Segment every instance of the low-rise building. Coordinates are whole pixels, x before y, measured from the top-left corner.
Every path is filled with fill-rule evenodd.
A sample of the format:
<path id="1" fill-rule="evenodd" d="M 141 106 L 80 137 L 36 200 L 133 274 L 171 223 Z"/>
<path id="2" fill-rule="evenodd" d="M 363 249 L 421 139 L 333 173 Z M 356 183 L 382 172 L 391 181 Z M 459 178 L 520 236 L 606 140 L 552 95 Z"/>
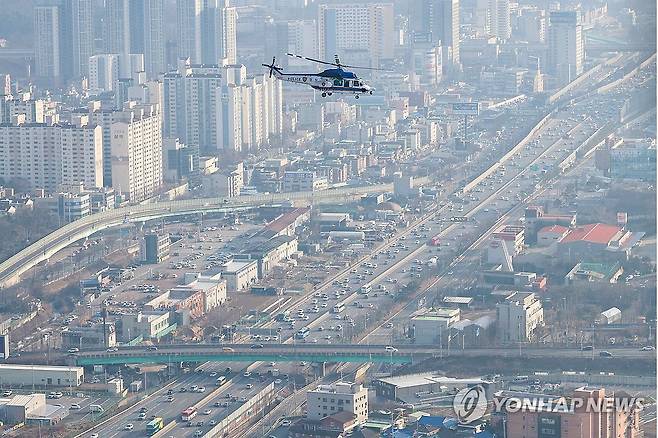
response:
<path id="1" fill-rule="evenodd" d="M 100 323 L 77 326 L 78 327 L 70 327 L 61 332 L 62 349 L 75 348 L 83 349 L 88 348 L 92 349 L 100 347 L 106 348 L 115 346 L 117 341 L 116 336 L 115 326 L 113 322 L 108 322 L 104 323 Z"/>
<path id="2" fill-rule="evenodd" d="M 227 280 L 227 291 L 235 292 L 247 289 L 258 281 L 258 262 L 255 260 L 239 260 L 233 259 L 224 264 L 219 267 L 222 277 Z"/>
<path id="3" fill-rule="evenodd" d="M 618 226 L 599 223 L 594 223 L 580 226 L 573 229 L 559 242 L 558 249 L 558 255 L 562 257 L 566 260 L 578 261 L 584 259 L 597 260 L 618 259 L 622 259 L 629 255 L 631 249 L 639 240 L 643 235 L 643 233 L 634 233 L 626 230 Z"/>
<path id="4" fill-rule="evenodd" d="M 605 388 L 582 387 L 575 390 L 571 398 L 555 397 L 547 398 L 546 394 L 508 394 L 505 390 L 495 394 L 503 408 L 503 414 L 506 418 L 505 425 L 505 436 L 533 438 L 552 437 L 586 438 L 604 436 L 612 438 L 639 438 L 643 436 L 640 426 L 639 414 L 641 407 L 635 403 L 630 395 L 622 391 L 607 395 Z M 516 409 L 504 409 L 512 405 L 504 402 L 505 398 L 524 399 L 523 406 L 532 406 L 532 408 Z M 578 406 L 573 403 L 573 399 L 578 399 Z"/>
<path id="5" fill-rule="evenodd" d="M 284 235 L 278 236 L 264 242 L 255 245 L 251 248 L 247 248 L 239 254 L 233 257 L 237 260 L 256 260 L 258 263 L 258 277 L 263 278 L 275 267 L 279 265 L 282 261 L 290 259 L 293 255 L 297 253 L 298 239 L 294 237 Z"/>
<path id="6" fill-rule="evenodd" d="M 170 321 L 170 311 L 154 310 L 156 311 L 144 311 L 131 315 L 122 315 L 121 320 L 121 337 L 124 342 L 129 342 L 134 339 L 153 340 L 157 340 L 169 333 L 178 326 Z"/>
<path id="7" fill-rule="evenodd" d="M 154 232 L 145 234 L 144 238 L 140 247 L 141 262 L 149 264 L 156 264 L 160 263 L 168 258 L 170 254 L 170 248 L 171 244 L 169 234 L 167 233 L 162 234 Z"/>
<path id="8" fill-rule="evenodd" d="M 598 325 L 606 325 L 620 323 L 622 318 L 622 313 L 620 309 L 616 307 L 611 308 L 606 310 L 600 313 L 599 317 L 595 320 Z"/>
<path id="9" fill-rule="evenodd" d="M 550 225 L 540 229 L 537 233 L 537 245 L 542 246 L 550 246 L 562 240 L 569 232 L 569 228 L 561 225 Z"/>
<path id="10" fill-rule="evenodd" d="M 410 330 L 415 343 L 421 345 L 426 345 L 445 344 L 448 340 L 450 326 L 460 320 L 460 310 L 457 308 L 438 308 L 434 309 L 423 309 L 411 317 L 410 324 Z"/>
<path id="11" fill-rule="evenodd" d="M 6 386 L 23 386 L 27 387 L 36 386 L 61 386 L 65 387 L 72 386 L 76 387 L 80 385 L 84 382 L 84 369 L 81 367 L 57 366 L 31 365 L 11 364 L 0 364 L 0 382 Z"/>
<path id="12" fill-rule="evenodd" d="M 307 418 L 311 420 L 321 420 L 342 411 L 349 412 L 356 416 L 357 423 L 361 424 L 368 420 L 368 390 L 358 383 L 343 382 L 339 382 L 332 385 L 320 385 L 315 389 L 307 392 Z"/>
<path id="13" fill-rule="evenodd" d="M 386 399 L 411 403 L 420 399 L 430 396 L 437 396 L 446 395 L 450 392 L 461 389 L 478 385 L 482 385 L 486 391 L 490 389 L 491 382 L 481 378 L 457 378 L 440 375 L 434 372 L 421 373 L 379 378 L 374 383 L 377 395 Z"/>
<path id="14" fill-rule="evenodd" d="M 518 255 L 523 249 L 525 241 L 525 229 L 523 226 L 507 225 L 503 225 L 496 230 L 492 235 L 492 238 L 501 241 L 506 245 L 508 253 L 512 256 Z"/>
<path id="15" fill-rule="evenodd" d="M 295 171 L 285 171 L 283 178 L 283 192 L 297 192 L 326 190 L 328 187 L 328 182 L 326 177 L 320 177 L 316 175 L 315 171 L 310 171 L 299 170 Z"/>
<path id="16" fill-rule="evenodd" d="M 197 290 L 203 292 L 204 302 L 204 312 L 208 312 L 221 305 L 226 301 L 227 293 L 227 281 L 218 274 L 211 276 L 206 276 L 198 274 L 185 274 L 185 278 L 186 284 L 172 289 L 173 290 L 190 290 L 188 291 Z"/>
<path id="17" fill-rule="evenodd" d="M 537 333 L 537 329 L 544 325 L 544 313 L 542 304 L 535 294 L 530 292 L 515 292 L 507 297 L 504 302 L 500 303 L 496 305 L 498 322 L 497 327 L 499 340 L 503 343 L 533 341 Z"/>
<path id="18" fill-rule="evenodd" d="M 623 273 L 623 268 L 619 262 L 603 263 L 597 263 L 579 262 L 568 272 L 564 279 L 570 284 L 581 281 L 588 282 L 599 282 L 616 283 Z"/>
<path id="19" fill-rule="evenodd" d="M 204 314 L 204 297 L 203 292 L 199 290 L 176 289 L 172 289 L 145 303 L 144 310 L 150 311 L 159 310 L 166 310 L 174 313 L 176 322 L 182 325 L 187 325 L 191 319 L 196 319 Z"/>

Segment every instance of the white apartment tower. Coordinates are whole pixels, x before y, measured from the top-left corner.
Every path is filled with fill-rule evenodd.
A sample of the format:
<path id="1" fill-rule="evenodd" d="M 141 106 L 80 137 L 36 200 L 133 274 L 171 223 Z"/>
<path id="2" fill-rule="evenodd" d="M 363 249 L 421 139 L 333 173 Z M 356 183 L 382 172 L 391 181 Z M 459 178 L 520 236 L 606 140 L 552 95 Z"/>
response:
<path id="1" fill-rule="evenodd" d="M 368 57 L 373 66 L 378 66 L 380 61 L 384 59 L 392 59 L 395 46 L 394 11 L 393 3 L 378 3 L 366 4 L 353 3 L 349 4 L 324 4 L 318 6 L 318 55 L 331 61 L 336 53 L 346 58 L 359 57 Z"/>
<path id="2" fill-rule="evenodd" d="M 16 125 L 0 125 L 0 176 L 7 180 L 20 178 L 28 181 L 33 188 L 42 188 L 50 192 L 56 192 L 61 184 L 74 184 L 82 182 L 86 188 L 102 187 L 102 156 L 101 127 L 84 125 L 32 123 L 20 123 Z"/>
<path id="3" fill-rule="evenodd" d="M 106 53 L 110 53 L 126 55 L 131 54 L 142 54 L 144 58 L 144 70 L 150 78 L 154 78 L 160 73 L 164 73 L 166 69 L 165 58 L 164 9 L 164 0 L 106 0 L 106 17 L 107 17 L 105 41 Z"/>
<path id="4" fill-rule="evenodd" d="M 186 62 L 182 62 L 177 71 L 165 74 L 163 85 L 163 99 L 164 111 L 163 118 L 165 138 L 177 138 L 191 148 L 193 155 L 197 156 L 206 154 L 215 155 L 220 147 L 219 132 L 219 107 L 221 79 L 220 68 L 216 65 L 191 65 Z"/>
<path id="5" fill-rule="evenodd" d="M 189 58 L 193 64 L 219 64 L 221 59 L 226 58 L 229 64 L 234 64 L 237 58 L 236 35 L 236 27 L 237 13 L 235 8 L 229 6 L 227 0 L 177 0 L 178 58 Z"/>
<path id="6" fill-rule="evenodd" d="M 410 30 L 422 40 L 429 41 L 437 45 L 440 43 L 444 59 L 442 63 L 446 71 L 450 68 L 458 68 L 460 64 L 460 7 L 459 0 L 416 0 L 409 2 Z"/>
<path id="7" fill-rule="evenodd" d="M 510 0 L 489 0 L 488 11 L 488 26 L 490 35 L 494 36 L 502 40 L 508 40 L 511 36 Z"/>
<path id="8" fill-rule="evenodd" d="M 111 126 L 111 146 L 112 156 L 111 160 L 112 180 L 113 187 L 119 192 L 126 194 L 130 202 L 139 202 L 152 196 L 160 189 L 163 183 L 163 147 L 160 115 L 157 104 L 151 105 L 134 105 L 121 112 L 115 113 L 115 120 Z"/>
<path id="9" fill-rule="evenodd" d="M 119 55 L 115 54 L 100 54 L 89 57 L 89 92 L 93 95 L 113 90 L 115 83 L 119 78 Z"/>
<path id="10" fill-rule="evenodd" d="M 550 13 L 550 22 L 548 34 L 548 57 L 547 68 L 548 72 L 558 77 L 561 83 L 568 83 L 583 73 L 584 55 L 582 28 L 578 11 L 558 11 Z"/>
<path id="11" fill-rule="evenodd" d="M 292 20 L 287 23 L 288 30 L 287 35 L 288 40 L 287 45 L 289 52 L 314 58 L 318 58 L 318 50 L 317 25 L 315 20 Z M 308 66 L 308 61 L 303 60 L 291 57 L 288 61 L 288 66 Z"/>

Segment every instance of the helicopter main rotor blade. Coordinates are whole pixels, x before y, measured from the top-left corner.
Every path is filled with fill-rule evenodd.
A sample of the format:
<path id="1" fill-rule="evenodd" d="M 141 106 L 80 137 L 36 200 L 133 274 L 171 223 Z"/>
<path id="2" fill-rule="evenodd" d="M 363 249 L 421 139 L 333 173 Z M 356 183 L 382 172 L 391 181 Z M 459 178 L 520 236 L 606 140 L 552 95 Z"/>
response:
<path id="1" fill-rule="evenodd" d="M 343 67 L 359 69 L 373 70 L 382 71 L 390 71 L 385 69 L 368 67 L 347 65 L 329 62 L 303 56 L 290 53 L 287 53 L 288 56 L 299 58 L 322 64 L 335 66 L 338 67 Z"/>
<path id="2" fill-rule="evenodd" d="M 293 57 L 301 59 L 303 59 L 322 64 L 329 65 L 338 66 L 338 64 L 333 63 L 320 60 L 290 53 L 287 53 L 287 55 Z"/>

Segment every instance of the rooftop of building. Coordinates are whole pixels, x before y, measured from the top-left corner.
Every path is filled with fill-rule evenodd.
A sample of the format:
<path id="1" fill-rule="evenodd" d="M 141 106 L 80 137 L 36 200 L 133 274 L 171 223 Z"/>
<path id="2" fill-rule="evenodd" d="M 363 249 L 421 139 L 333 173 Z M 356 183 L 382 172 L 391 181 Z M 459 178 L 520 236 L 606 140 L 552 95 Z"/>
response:
<path id="1" fill-rule="evenodd" d="M 257 260 L 245 260 L 233 259 L 220 266 L 222 272 L 228 273 L 235 272 L 239 271 L 257 263 Z"/>
<path id="2" fill-rule="evenodd" d="M 458 378 L 439 375 L 431 372 L 426 373 L 422 373 L 380 378 L 379 381 L 399 388 L 412 387 L 429 384 L 461 384 L 466 385 L 488 383 L 488 381 L 480 377 L 468 378 Z"/>
<path id="3" fill-rule="evenodd" d="M 315 389 L 308 391 L 311 392 L 325 393 L 348 394 L 353 394 L 358 392 L 362 390 L 363 386 L 359 383 L 347 382 L 338 382 L 331 385 L 318 385 Z"/>
<path id="4" fill-rule="evenodd" d="M 49 365 L 34 365 L 12 364 L 0 364 L 0 371 L 5 370 L 10 370 L 30 372 L 77 372 L 84 372 L 82 367 L 59 366 Z"/>
<path id="5" fill-rule="evenodd" d="M 563 234 L 569 231 L 569 228 L 566 227 L 561 225 L 549 225 L 551 226 L 546 226 L 540 229 L 539 232 L 542 233 L 550 232 Z"/>
<path id="6" fill-rule="evenodd" d="M 310 209 L 309 207 L 303 207 L 301 208 L 297 208 L 282 215 L 277 218 L 264 227 L 267 230 L 277 232 L 277 233 L 282 231 L 286 228 L 292 224 L 301 216 L 308 213 Z"/>
<path id="7" fill-rule="evenodd" d="M 459 304 L 468 304 L 472 303 L 474 299 L 473 297 L 461 296 L 446 296 L 442 299 L 444 303 Z"/>
<path id="8" fill-rule="evenodd" d="M 459 309 L 449 308 L 434 308 L 430 309 L 423 309 L 416 314 L 412 316 L 412 320 L 421 321 L 425 320 L 430 321 L 432 320 L 441 321 L 445 320 L 447 318 L 451 318 L 460 313 Z"/>
<path id="9" fill-rule="evenodd" d="M 597 223 L 580 226 L 570 231 L 561 241 L 563 243 L 582 241 L 593 243 L 606 244 L 613 240 L 622 229 L 622 228 L 618 226 L 598 223 Z"/>

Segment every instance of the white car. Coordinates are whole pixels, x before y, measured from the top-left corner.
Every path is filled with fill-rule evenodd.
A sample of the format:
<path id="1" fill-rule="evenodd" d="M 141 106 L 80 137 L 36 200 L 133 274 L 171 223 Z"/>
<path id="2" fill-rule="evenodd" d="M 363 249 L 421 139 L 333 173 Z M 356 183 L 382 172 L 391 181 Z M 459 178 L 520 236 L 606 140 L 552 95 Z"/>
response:
<path id="1" fill-rule="evenodd" d="M 134 425 L 131 423 L 129 423 L 125 425 L 124 430 L 130 431 L 134 429 Z"/>
<path id="2" fill-rule="evenodd" d="M 203 415 L 211 415 L 212 412 L 211 409 L 207 409 L 203 411 Z"/>

